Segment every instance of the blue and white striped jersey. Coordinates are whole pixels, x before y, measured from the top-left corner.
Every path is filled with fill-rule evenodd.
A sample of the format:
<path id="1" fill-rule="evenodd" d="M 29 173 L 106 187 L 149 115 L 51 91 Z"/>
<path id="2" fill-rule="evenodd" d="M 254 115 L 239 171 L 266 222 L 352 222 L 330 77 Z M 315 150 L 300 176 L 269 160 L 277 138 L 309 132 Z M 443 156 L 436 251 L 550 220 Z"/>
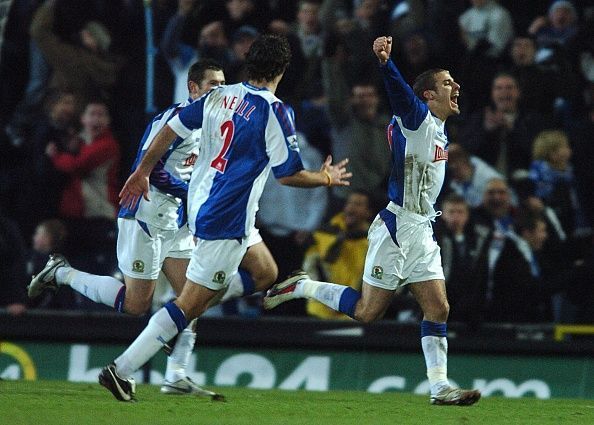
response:
<path id="1" fill-rule="evenodd" d="M 196 159 L 198 155 L 200 132 L 196 131 L 185 138 L 178 137 L 156 165 L 150 175 L 149 202 L 141 198 L 135 209 L 121 208 L 118 216 L 124 218 L 135 218 L 142 222 L 148 223 L 158 228 L 169 230 L 176 229 L 185 223 L 186 216 L 184 204 L 187 198 L 188 184 Z M 149 123 L 141 140 L 135 161 L 132 167 L 132 172 L 136 169 L 158 132 L 175 116 L 193 101 L 189 99 L 183 103 L 175 104 L 157 116 Z"/>
<path id="2" fill-rule="evenodd" d="M 190 228 L 196 237 L 207 240 L 233 239 L 245 237 L 254 224 L 259 199 L 271 168 L 276 178 L 290 176 L 303 169 L 297 142 L 292 109 L 284 104 L 268 90 L 255 87 L 244 82 L 237 84 L 216 88 L 182 111 L 167 124 L 181 137 L 187 137 L 196 129 L 202 129 L 200 152 L 190 183 L 188 195 L 189 204 L 188 217 Z"/>
<path id="3" fill-rule="evenodd" d="M 392 167 L 388 187 L 389 200 L 409 211 L 424 216 L 431 217 L 435 215 L 434 205 L 443 185 L 446 167 L 448 143 L 444 122 L 432 115 L 427 105 L 418 98 L 404 79 L 392 61 L 388 60 L 381 68 L 385 84 L 394 116 L 388 126 L 387 135 L 391 150 Z"/>

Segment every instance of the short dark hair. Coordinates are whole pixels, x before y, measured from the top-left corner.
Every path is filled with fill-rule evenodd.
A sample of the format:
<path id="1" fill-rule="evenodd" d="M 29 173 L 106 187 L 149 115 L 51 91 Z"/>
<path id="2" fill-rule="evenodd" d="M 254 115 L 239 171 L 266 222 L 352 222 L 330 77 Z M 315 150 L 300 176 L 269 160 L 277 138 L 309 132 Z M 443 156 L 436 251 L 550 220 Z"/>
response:
<path id="1" fill-rule="evenodd" d="M 278 35 L 262 35 L 255 40 L 251 46 L 246 57 L 245 63 L 248 79 L 256 81 L 272 81 L 285 71 L 291 59 L 291 52 L 289 43 L 286 37 Z"/>
<path id="2" fill-rule="evenodd" d="M 420 98 L 423 102 L 427 101 L 422 94 L 427 90 L 436 90 L 436 84 L 435 75 L 446 70 L 439 68 L 432 68 L 422 73 L 416 77 L 413 86 L 413 90 L 416 96 Z"/>
<path id="3" fill-rule="evenodd" d="M 206 58 L 193 63 L 188 71 L 188 76 L 187 80 L 188 82 L 192 81 L 198 84 L 204 79 L 204 75 L 207 70 L 219 71 L 223 70 L 222 66 L 216 61 L 212 59 Z"/>

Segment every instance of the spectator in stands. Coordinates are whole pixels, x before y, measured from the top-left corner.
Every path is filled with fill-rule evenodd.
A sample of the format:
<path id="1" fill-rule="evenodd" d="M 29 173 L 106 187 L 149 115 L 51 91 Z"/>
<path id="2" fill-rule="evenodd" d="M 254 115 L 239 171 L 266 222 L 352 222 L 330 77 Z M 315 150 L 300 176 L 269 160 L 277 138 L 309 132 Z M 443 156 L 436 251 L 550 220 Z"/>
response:
<path id="1" fill-rule="evenodd" d="M 483 195 L 483 199 L 480 206 L 472 211 L 473 218 L 477 223 L 485 225 L 494 232 L 498 238 L 503 238 L 507 234 L 514 231 L 514 210 L 512 204 L 512 195 L 511 190 L 506 181 L 507 180 L 495 178 L 488 182 Z"/>
<path id="2" fill-rule="evenodd" d="M 339 204 L 344 203 L 350 191 L 359 190 L 369 191 L 374 196 L 373 203 L 381 204 L 385 202 L 385 186 L 390 170 L 390 154 L 389 147 L 385 140 L 385 123 L 389 121 L 388 117 L 380 113 L 379 108 L 380 99 L 377 88 L 371 81 L 361 81 L 349 86 L 344 69 L 346 64 L 344 55 L 339 48 L 334 57 L 323 59 L 323 80 L 328 103 L 329 116 L 332 127 L 332 152 L 335 157 L 341 157 L 349 158 L 349 167 L 353 174 L 349 188 L 336 189 L 332 194 L 339 199 Z"/>
<path id="3" fill-rule="evenodd" d="M 553 55 L 556 48 L 567 46 L 578 34 L 578 17 L 577 12 L 574 6 L 570 1 L 560 0 L 553 2 L 550 7 L 547 16 L 538 16 L 532 23 L 527 31 L 536 38 L 537 48 L 537 61 L 542 62 L 547 60 Z"/>
<path id="4" fill-rule="evenodd" d="M 87 104 L 81 117 L 82 130 L 79 136 L 79 146 L 77 152 L 60 152 L 55 143 L 48 143 L 46 153 L 57 170 L 68 175 L 68 181 L 61 196 L 60 209 L 60 217 L 67 220 L 71 236 L 78 249 L 70 255 L 74 267 L 81 268 L 95 274 L 112 274 L 115 262 L 112 246 L 115 242 L 115 219 L 118 208 L 120 147 L 111 132 L 109 110 L 105 103 L 96 99 Z"/>
<path id="5" fill-rule="evenodd" d="M 446 284 L 450 309 L 449 319 L 453 321 L 466 321 L 470 319 L 473 306 L 472 296 L 476 287 L 480 285 L 478 274 L 478 261 L 488 244 L 492 232 L 488 225 L 474 223 L 471 219 L 469 205 L 462 196 L 452 193 L 445 198 L 442 205 L 443 216 L 435 225 L 435 234 L 441 249 L 442 264 L 447 284 Z"/>
<path id="6" fill-rule="evenodd" d="M 449 145 L 448 156 L 448 189 L 453 192 L 462 197 L 469 207 L 474 208 L 479 206 L 483 199 L 483 195 L 488 182 L 495 178 L 503 179 L 503 176 L 481 159 L 473 155 L 469 155 L 462 145 L 456 143 Z"/>
<path id="7" fill-rule="evenodd" d="M 513 36 L 513 29 L 512 20 L 509 12 L 494 0 L 471 0 L 471 7 L 459 16 L 458 21 L 462 42 L 466 48 L 460 55 L 459 79 L 464 83 L 464 89 L 461 93 L 461 102 L 464 106 L 465 112 L 467 116 L 486 105 L 485 99 L 488 99 L 489 88 L 500 58 L 504 49 Z M 449 50 L 451 46 L 447 45 L 444 49 Z"/>
<path id="8" fill-rule="evenodd" d="M 589 241 L 592 231 L 586 211 L 583 206 L 582 195 L 578 191 L 571 161 L 572 151 L 566 134 L 558 130 L 548 130 L 540 133 L 534 141 L 533 152 L 533 160 L 530 170 L 530 177 L 535 185 L 534 195 L 554 210 L 565 232 L 573 242 L 585 239 Z M 585 254 L 582 243 L 581 256 Z M 574 249 L 579 247 L 572 244 Z"/>
<path id="9" fill-rule="evenodd" d="M 11 207 L 15 212 L 14 218 L 19 222 L 24 239 L 29 239 L 32 234 L 37 223 L 41 220 L 57 216 L 60 196 L 67 179 L 61 171 L 56 170 L 44 151 L 49 142 L 55 144 L 57 150 L 61 152 L 70 152 L 78 149 L 78 142 L 76 136 L 79 124 L 79 113 L 78 98 L 76 94 L 68 91 L 51 90 L 46 100 L 43 115 L 38 119 L 30 137 L 20 150 L 26 161 L 19 169 L 17 176 L 13 181 L 8 180 L 7 185 L 15 186 L 14 190 L 17 199 Z M 43 185 L 39 184 L 42 180 Z"/>
<path id="10" fill-rule="evenodd" d="M 512 207 L 511 198 L 511 191 L 505 180 L 492 179 L 487 185 L 481 207 L 474 210 L 472 214 L 476 224 L 482 225 L 490 230 L 489 237 L 478 255 L 475 284 L 469 290 L 464 319 L 471 322 L 498 321 L 514 321 L 518 322 L 544 320 L 546 309 L 540 297 L 538 302 L 529 302 L 537 295 L 538 291 L 545 291 L 544 287 L 539 288 L 534 282 L 540 275 L 532 264 L 533 252 L 521 238 L 531 236 L 522 234 L 525 228 L 517 227 L 517 223 L 523 219 L 524 215 L 518 215 Z M 529 232 L 542 232 L 542 226 L 530 225 Z M 538 214 L 538 222 L 542 221 L 546 230 L 546 221 Z M 542 244 L 534 247 L 540 251 Z M 526 307 L 518 307 L 526 304 Z"/>
<path id="11" fill-rule="evenodd" d="M 244 65 L 247 54 L 252 44 L 259 35 L 259 32 L 254 27 L 246 26 L 241 27 L 233 34 L 231 46 L 233 53 L 233 60 L 227 73 L 229 81 L 235 82 L 246 81 L 247 79 L 247 74 Z"/>
<path id="12" fill-rule="evenodd" d="M 0 211 L 0 257 L 3 259 L 0 262 L 0 276 L 2 276 L 2 284 L 0 287 L 0 308 L 6 308 L 9 314 L 18 315 L 26 311 L 26 301 L 25 288 L 23 284 L 26 279 L 24 263 L 25 259 L 25 246 L 17 224 Z"/>
<path id="13" fill-rule="evenodd" d="M 483 289 L 479 310 L 482 314 L 482 321 L 521 322 L 540 322 L 550 319 L 550 298 L 548 290 L 543 286 L 541 270 L 537 254 L 542 248 L 548 236 L 546 223 L 543 217 L 528 215 L 519 218 L 516 223 L 517 233 L 509 231 L 504 238 L 489 246 L 488 258 L 486 267 L 487 273 L 486 285 Z"/>
<path id="14" fill-rule="evenodd" d="M 45 220 L 38 224 L 32 239 L 33 244 L 26 260 L 26 272 L 27 276 L 31 276 L 39 270 L 43 269 L 49 255 L 58 252 L 63 252 L 67 236 L 67 228 L 63 221 L 56 219 Z M 75 308 L 75 296 L 73 291 L 69 288 L 60 288 L 61 294 L 55 298 L 55 292 L 51 291 L 46 291 L 39 297 L 29 301 L 29 306 L 37 308 L 62 309 L 68 309 Z"/>
<path id="15" fill-rule="evenodd" d="M 491 98 L 492 104 L 473 113 L 466 124 L 461 129 L 460 140 L 464 147 L 472 154 L 477 156 L 492 166 L 499 172 L 507 178 L 511 177 L 514 171 L 528 168 L 531 160 L 531 144 L 534 137 L 544 126 L 542 119 L 533 113 L 525 111 L 520 108 L 520 88 L 517 80 L 513 75 L 506 73 L 500 73 L 494 78 L 492 83 Z"/>
<path id="16" fill-rule="evenodd" d="M 303 269 L 313 280 L 330 281 L 349 286 L 357 290 L 361 289 L 364 264 L 368 245 L 367 238 L 367 232 L 374 212 L 371 203 L 371 198 L 368 193 L 361 191 L 350 192 L 342 212 L 336 215 L 325 225 L 313 233 L 313 243 L 307 250 L 303 263 Z M 348 316 L 331 309 L 311 298 L 307 303 L 307 311 L 308 315 L 323 319 L 348 319 Z"/>
<path id="17" fill-rule="evenodd" d="M 100 23 L 96 21 L 89 21 L 80 32 L 80 45 L 70 44 L 61 40 L 53 30 L 55 9 L 55 0 L 48 0 L 40 7 L 35 15 L 30 30 L 31 36 L 43 54 L 45 59 L 52 68 L 52 72 L 49 84 L 50 88 L 74 91 L 80 95 L 84 102 L 97 95 L 109 98 L 113 87 L 118 76 L 118 72 L 123 64 L 122 58 L 109 53 L 111 37 L 107 29 Z"/>
<path id="18" fill-rule="evenodd" d="M 545 115 L 549 120 L 553 119 L 555 101 L 557 97 L 566 97 L 569 95 L 566 84 L 563 84 L 561 75 L 555 69 L 544 67 L 536 62 L 536 45 L 534 37 L 527 35 L 518 35 L 512 40 L 509 51 L 509 63 L 508 68 L 511 73 L 517 77 L 522 95 L 520 100 L 522 107 L 529 111 L 535 111 Z M 547 90 L 542 89 L 546 83 Z"/>
<path id="19" fill-rule="evenodd" d="M 482 48 L 481 44 L 486 45 L 486 54 L 491 57 L 499 58 L 513 36 L 513 23 L 512 18 L 508 10 L 501 6 L 494 0 L 471 0 L 472 6 L 463 13 L 459 18 L 458 22 L 461 32 L 462 38 L 468 51 L 472 51 L 478 48 Z"/>
<path id="20" fill-rule="evenodd" d="M 222 21 L 207 22 L 201 29 L 195 45 L 186 44 L 182 38 L 184 28 L 187 24 L 194 2 L 186 0 L 179 0 L 177 13 L 170 18 L 161 40 L 160 45 L 161 51 L 167 60 L 174 79 L 174 88 L 173 103 L 181 103 L 187 99 L 187 76 L 191 65 L 202 58 L 212 58 L 222 65 L 225 70 L 229 67 L 233 59 L 233 54 L 229 45 L 229 40 Z"/>
<path id="21" fill-rule="evenodd" d="M 225 5 L 227 12 L 227 16 L 223 21 L 225 33 L 231 35 L 242 26 L 247 25 L 255 27 L 259 32 L 263 33 L 267 28 L 271 18 L 269 9 L 265 7 L 257 7 L 258 5 L 256 0 L 226 0 Z"/>
<path id="22" fill-rule="evenodd" d="M 104 102 L 98 100 L 89 102 L 86 106 L 81 116 L 82 130 L 80 134 L 78 152 L 74 153 L 60 152 L 55 142 L 51 142 L 47 145 L 46 152 L 56 169 L 71 176 L 70 181 L 63 194 L 60 210 L 62 217 L 67 218 L 100 217 L 112 220 L 117 216 L 119 184 L 118 176 L 119 156 L 119 146 L 112 134 L 110 127 L 110 117 L 108 107 Z"/>

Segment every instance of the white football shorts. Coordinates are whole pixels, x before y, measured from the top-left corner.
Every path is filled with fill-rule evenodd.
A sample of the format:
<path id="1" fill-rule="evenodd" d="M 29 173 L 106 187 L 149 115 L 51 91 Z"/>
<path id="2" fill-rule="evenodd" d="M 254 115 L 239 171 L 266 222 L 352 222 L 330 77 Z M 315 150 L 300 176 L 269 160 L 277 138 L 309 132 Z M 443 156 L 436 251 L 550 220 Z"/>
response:
<path id="1" fill-rule="evenodd" d="M 370 285 L 389 290 L 395 290 L 407 284 L 437 279 L 445 279 L 441 263 L 440 248 L 434 238 L 430 220 L 426 217 L 409 212 L 391 203 L 387 209 L 382 210 L 371 225 L 368 234 L 369 245 L 365 263 L 363 280 Z"/>
<path id="2" fill-rule="evenodd" d="M 184 226 L 177 230 L 163 230 L 146 223 L 142 223 L 134 219 L 118 218 L 117 258 L 119 267 L 123 274 L 133 278 L 152 280 L 157 280 L 165 258 L 171 258 L 190 259 L 194 244 L 193 237 L 188 227 Z"/>
<path id="3" fill-rule="evenodd" d="M 219 290 L 225 288 L 237 271 L 242 260 L 248 248 L 262 241 L 258 228 L 252 227 L 248 236 L 241 239 L 221 240 L 206 240 L 198 239 L 194 248 L 186 274 L 186 276 L 189 280 L 213 290 Z"/>

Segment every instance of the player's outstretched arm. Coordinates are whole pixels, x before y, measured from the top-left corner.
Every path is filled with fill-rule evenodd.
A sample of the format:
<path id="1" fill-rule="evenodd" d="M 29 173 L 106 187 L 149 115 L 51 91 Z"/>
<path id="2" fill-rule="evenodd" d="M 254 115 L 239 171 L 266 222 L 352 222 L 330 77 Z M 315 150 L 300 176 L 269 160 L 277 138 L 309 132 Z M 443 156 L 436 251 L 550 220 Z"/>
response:
<path id="1" fill-rule="evenodd" d="M 400 117 L 408 116 L 414 121 L 421 119 L 426 115 L 426 109 L 421 106 L 420 99 L 417 98 L 412 89 L 405 80 L 394 63 L 390 60 L 390 56 L 392 47 L 392 37 L 381 36 L 375 39 L 373 45 L 373 51 L 381 65 L 381 71 L 393 114 Z"/>
<path id="2" fill-rule="evenodd" d="M 301 187 L 337 186 L 350 186 L 349 180 L 353 173 L 347 171 L 346 166 L 349 163 L 347 158 L 333 165 L 332 162 L 332 156 L 328 156 L 319 171 L 315 171 L 301 170 L 290 176 L 282 177 L 278 179 L 281 184 L 290 186 Z"/>
<path id="3" fill-rule="evenodd" d="M 142 160 L 134 172 L 130 175 L 119 194 L 120 200 L 120 205 L 126 208 L 134 208 L 139 201 L 141 196 L 148 201 L 149 200 L 149 177 L 154 167 L 178 135 L 166 124 L 155 137 L 149 148 L 146 152 Z"/>

